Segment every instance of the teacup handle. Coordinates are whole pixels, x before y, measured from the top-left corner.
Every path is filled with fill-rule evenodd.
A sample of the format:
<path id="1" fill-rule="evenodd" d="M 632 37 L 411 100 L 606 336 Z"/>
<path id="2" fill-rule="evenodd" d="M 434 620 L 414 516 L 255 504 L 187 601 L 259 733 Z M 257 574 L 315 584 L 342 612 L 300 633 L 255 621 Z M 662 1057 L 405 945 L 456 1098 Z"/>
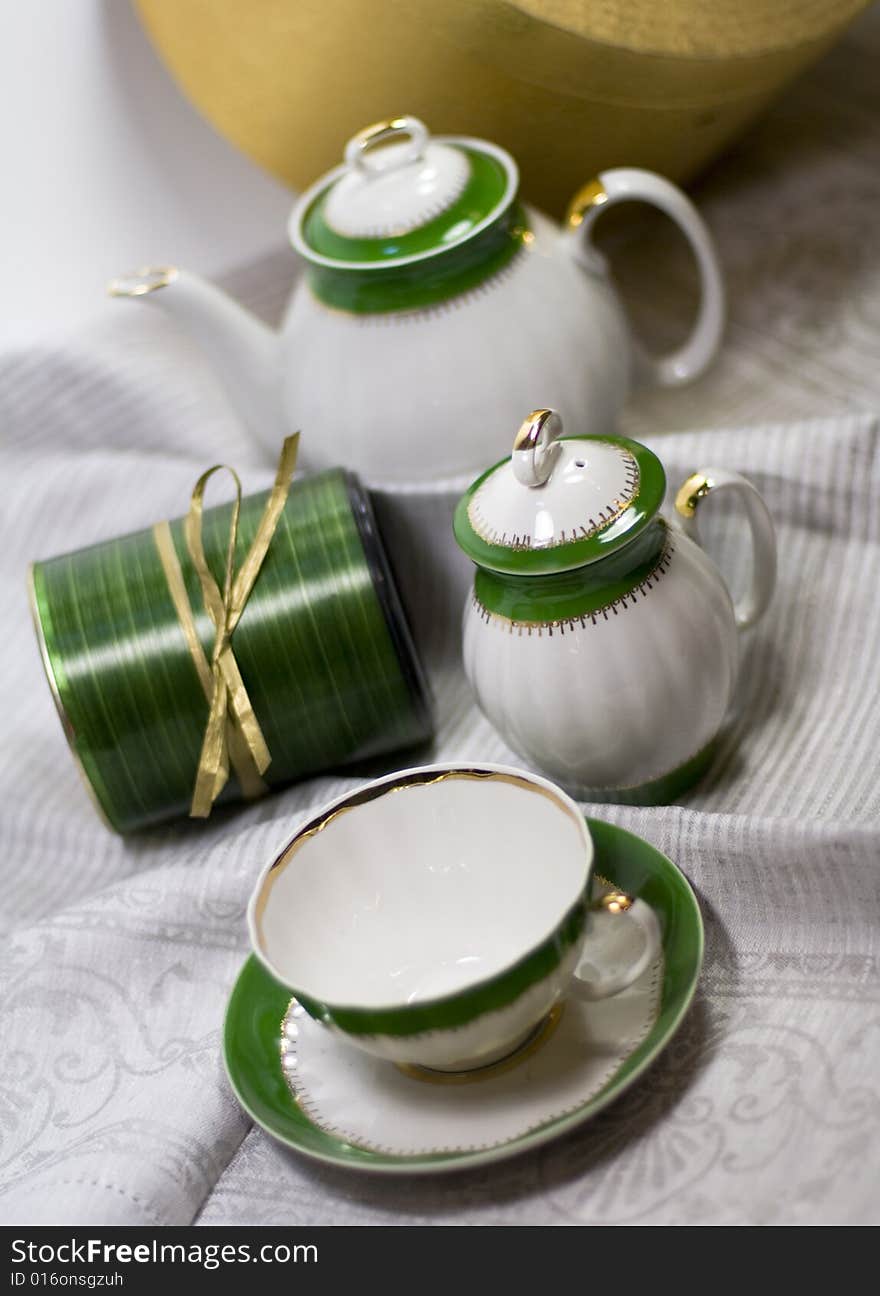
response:
<path id="1" fill-rule="evenodd" d="M 593 905 L 593 920 L 606 921 L 630 920 L 636 923 L 644 937 L 644 945 L 638 958 L 629 966 L 614 974 L 589 979 L 582 977 L 576 971 L 571 983 L 572 992 L 582 999 L 595 1001 L 616 995 L 634 983 L 658 957 L 662 950 L 662 938 L 659 923 L 653 910 L 645 901 L 632 898 L 624 893 L 613 891 L 600 897 Z"/>
<path id="2" fill-rule="evenodd" d="M 639 349 L 640 368 L 647 381 L 663 386 L 681 385 L 694 379 L 709 365 L 719 346 L 724 325 L 725 296 L 721 271 L 711 236 L 699 213 L 683 192 L 660 175 L 638 168 L 619 168 L 602 172 L 597 178 L 581 188 L 572 201 L 567 212 L 568 238 L 577 238 L 580 258 L 593 267 L 605 270 L 605 260 L 592 244 L 593 229 L 598 216 L 610 207 L 626 201 L 644 201 L 660 209 L 674 221 L 688 239 L 696 259 L 700 277 L 701 295 L 697 318 L 689 337 L 682 347 L 666 355 L 654 357 Z"/>
<path id="3" fill-rule="evenodd" d="M 739 629 L 748 629 L 758 621 L 768 606 L 775 586 L 777 565 L 775 531 L 770 513 L 764 500 L 752 483 L 738 473 L 718 468 L 706 468 L 690 476 L 677 491 L 675 507 L 681 529 L 698 543 L 697 510 L 708 495 L 723 491 L 732 491 L 744 506 L 752 537 L 752 567 L 748 588 L 734 606 L 735 623 Z"/>

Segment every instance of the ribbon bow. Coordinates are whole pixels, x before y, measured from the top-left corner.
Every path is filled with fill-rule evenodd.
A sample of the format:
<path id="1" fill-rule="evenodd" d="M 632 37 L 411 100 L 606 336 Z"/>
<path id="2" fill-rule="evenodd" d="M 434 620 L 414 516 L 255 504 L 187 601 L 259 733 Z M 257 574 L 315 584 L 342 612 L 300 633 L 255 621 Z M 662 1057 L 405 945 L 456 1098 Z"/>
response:
<path id="1" fill-rule="evenodd" d="M 197 633 L 169 523 L 159 523 L 152 529 L 174 605 L 210 708 L 197 770 L 190 812 L 191 817 L 206 818 L 229 777 L 230 763 L 246 797 L 256 797 L 267 791 L 262 776 L 272 759 L 232 650 L 232 636 L 244 610 L 285 505 L 298 452 L 299 432 L 285 439 L 273 485 L 249 551 L 237 573 L 234 564 L 242 495 L 239 475 L 226 465 L 215 465 L 202 474 L 193 489 L 189 511 L 183 525 L 188 553 L 199 577 L 205 608 L 216 630 L 209 663 Z M 203 499 L 208 480 L 221 469 L 229 472 L 235 482 L 236 495 L 232 511 L 222 591 L 207 564 L 202 541 Z"/>

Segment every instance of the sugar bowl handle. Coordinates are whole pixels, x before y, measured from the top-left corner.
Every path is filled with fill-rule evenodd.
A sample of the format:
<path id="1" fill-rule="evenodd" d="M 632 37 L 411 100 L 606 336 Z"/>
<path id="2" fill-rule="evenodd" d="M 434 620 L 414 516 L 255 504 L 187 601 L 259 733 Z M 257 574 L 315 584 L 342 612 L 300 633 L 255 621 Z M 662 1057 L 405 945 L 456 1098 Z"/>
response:
<path id="1" fill-rule="evenodd" d="M 653 964 L 662 952 L 662 938 L 658 920 L 653 910 L 646 902 L 618 891 L 609 891 L 592 903 L 593 922 L 634 922 L 640 930 L 643 940 L 641 951 L 635 960 L 623 968 L 594 977 L 582 976 L 580 966 L 571 981 L 571 991 L 579 998 L 591 1001 L 607 998 L 617 994 L 631 985 Z"/>
<path id="2" fill-rule="evenodd" d="M 747 589 L 733 607 L 737 626 L 741 630 L 752 627 L 766 611 L 775 586 L 777 565 L 775 531 L 770 513 L 762 497 L 752 483 L 737 473 L 719 468 L 706 468 L 690 476 L 681 486 L 676 496 L 675 507 L 681 528 L 699 544 L 697 513 L 706 498 L 721 491 L 733 492 L 744 506 L 752 537 L 752 567 Z"/>
<path id="3" fill-rule="evenodd" d="M 681 190 L 660 175 L 638 168 L 617 168 L 603 172 L 577 192 L 569 205 L 565 238 L 569 239 L 577 259 L 590 268 L 605 270 L 605 261 L 591 241 L 595 221 L 603 211 L 622 202 L 641 201 L 657 207 L 676 223 L 689 242 L 698 266 L 701 294 L 696 321 L 685 344 L 671 353 L 657 357 L 638 350 L 640 368 L 647 380 L 661 386 L 674 386 L 690 382 L 706 369 L 718 350 L 724 325 L 725 293 L 718 259 L 710 233 L 695 207 Z"/>

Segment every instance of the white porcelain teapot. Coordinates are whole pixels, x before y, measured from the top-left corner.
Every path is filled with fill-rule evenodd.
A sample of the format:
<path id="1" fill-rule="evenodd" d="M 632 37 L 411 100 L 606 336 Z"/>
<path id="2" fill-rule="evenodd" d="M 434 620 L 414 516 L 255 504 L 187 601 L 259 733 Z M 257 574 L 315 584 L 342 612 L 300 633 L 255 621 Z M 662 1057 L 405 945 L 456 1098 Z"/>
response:
<path id="1" fill-rule="evenodd" d="M 517 164 L 505 150 L 476 138 L 433 137 L 415 117 L 402 117 L 365 129 L 347 143 L 343 165 L 322 178 L 297 201 L 288 226 L 291 242 L 306 264 L 278 335 L 201 279 L 170 266 L 143 270 L 112 281 L 110 294 L 156 302 L 190 329 L 208 353 L 241 416 L 274 461 L 282 435 L 298 428 L 306 430 L 310 467 L 346 464 L 371 484 L 416 483 L 471 474 L 503 452 L 511 428 L 540 391 L 575 434 L 611 432 L 616 414 L 638 376 L 663 385 L 684 384 L 702 371 L 718 349 L 725 303 L 718 263 L 705 225 L 684 193 L 657 174 L 630 168 L 607 170 L 576 194 L 563 229 L 519 200 Z M 678 351 L 651 359 L 638 350 L 591 233 L 599 213 L 630 199 L 657 205 L 677 223 L 693 246 L 701 278 L 701 300 L 691 336 Z"/>
<path id="2" fill-rule="evenodd" d="M 738 665 L 738 631 L 754 625 L 768 605 L 775 584 L 776 554 L 773 524 L 761 496 L 746 479 L 728 470 L 711 467 L 689 477 L 677 493 L 669 520 L 659 514 L 667 483 L 661 463 L 647 447 L 621 437 L 556 439 L 562 429 L 558 413 L 546 409 L 533 412 L 519 430 L 512 455 L 483 474 L 459 501 L 453 523 L 458 544 L 479 567 L 464 619 L 464 666 L 479 705 L 511 747 L 582 800 L 652 804 L 670 802 L 706 770 L 733 693 Z M 697 542 L 696 513 L 706 496 L 732 491 L 744 507 L 752 535 L 752 570 L 746 593 L 735 606 L 720 573 Z"/>

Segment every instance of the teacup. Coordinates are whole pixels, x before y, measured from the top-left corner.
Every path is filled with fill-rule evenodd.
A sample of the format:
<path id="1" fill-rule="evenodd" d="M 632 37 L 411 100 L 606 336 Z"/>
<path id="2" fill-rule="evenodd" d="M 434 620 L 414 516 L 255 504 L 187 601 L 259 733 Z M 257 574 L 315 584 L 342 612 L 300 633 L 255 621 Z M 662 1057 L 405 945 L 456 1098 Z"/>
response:
<path id="1" fill-rule="evenodd" d="M 272 975 L 292 993 L 310 1015 L 367 1052 L 400 1064 L 455 1072 L 490 1065 L 529 1040 L 558 1000 L 570 993 L 595 999 L 615 994 L 638 978 L 660 953 L 660 933 L 653 911 L 643 902 L 618 894 L 592 901 L 593 845 L 582 812 L 564 792 L 540 777 L 503 766 L 434 765 L 391 774 L 335 800 L 302 827 L 262 875 L 250 901 L 248 917 L 253 950 Z M 643 937 L 638 958 L 590 980 L 578 974 L 586 942 L 589 957 L 599 914 L 605 919 L 637 922 Z"/>

